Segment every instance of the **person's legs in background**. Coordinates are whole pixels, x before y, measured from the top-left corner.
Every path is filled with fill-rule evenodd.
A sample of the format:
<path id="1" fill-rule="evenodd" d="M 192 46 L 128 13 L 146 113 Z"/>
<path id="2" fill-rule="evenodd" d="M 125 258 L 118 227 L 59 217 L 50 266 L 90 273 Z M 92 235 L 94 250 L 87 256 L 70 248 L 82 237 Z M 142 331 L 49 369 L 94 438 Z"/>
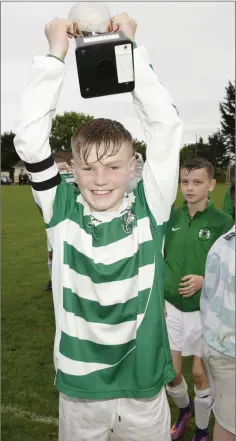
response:
<path id="1" fill-rule="evenodd" d="M 50 276 L 49 280 L 44 289 L 44 291 L 52 291 L 52 284 L 51 280 L 52 274 L 52 263 L 53 255 L 53 251 L 48 251 L 48 266 L 49 276 Z"/>
<path id="2" fill-rule="evenodd" d="M 196 430 L 196 432 L 193 441 L 209 441 L 209 433 L 208 428 L 211 411 L 213 400 L 211 392 L 205 367 L 201 358 L 193 355 L 192 372 L 194 384 L 194 390 L 195 394 L 194 403 Z"/>
<path id="3" fill-rule="evenodd" d="M 186 382 L 182 374 L 182 357 L 181 352 L 172 350 L 172 357 L 175 370 L 176 376 L 166 387 L 167 392 L 177 406 L 179 410 L 179 415 L 176 422 L 173 426 L 171 430 L 171 440 L 177 440 L 182 437 L 186 427 L 187 423 L 193 414 L 193 401 L 190 400 L 188 393 L 188 387 Z"/>
<path id="4" fill-rule="evenodd" d="M 172 440 L 178 440 L 183 436 L 188 422 L 195 412 L 196 426 L 196 430 L 192 441 L 209 441 L 208 423 L 211 411 L 212 400 L 211 390 L 208 384 L 208 378 L 201 358 L 202 350 L 202 326 L 199 311 L 187 313 L 183 312 L 166 302 L 166 309 L 167 315 L 166 320 L 169 339 L 176 376 L 174 380 L 167 385 L 166 389 L 176 405 L 179 409 L 179 414 L 176 422 L 171 429 L 171 436 Z M 194 383 L 195 396 L 194 401 L 190 399 L 188 393 L 188 387 L 186 382 L 182 375 L 182 357 L 193 356 L 192 367 L 192 371 Z M 200 354 L 198 356 L 193 354 Z"/>

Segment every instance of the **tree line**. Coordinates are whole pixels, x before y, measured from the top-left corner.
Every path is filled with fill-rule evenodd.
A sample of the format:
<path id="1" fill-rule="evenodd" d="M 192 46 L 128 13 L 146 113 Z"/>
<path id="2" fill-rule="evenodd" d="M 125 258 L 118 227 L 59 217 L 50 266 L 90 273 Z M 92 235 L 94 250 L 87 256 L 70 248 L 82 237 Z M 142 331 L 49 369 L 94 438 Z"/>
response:
<path id="1" fill-rule="evenodd" d="M 235 82 L 233 83 L 229 81 L 225 89 L 225 97 L 219 104 L 219 110 L 221 119 L 219 128 L 213 134 L 209 136 L 205 143 L 200 135 L 199 139 L 195 142 L 184 146 L 181 152 L 181 160 L 183 161 L 189 157 L 194 156 L 201 156 L 206 158 L 211 161 L 216 171 L 220 171 L 228 166 L 231 162 L 235 160 Z"/>
<path id="2" fill-rule="evenodd" d="M 220 127 L 216 132 L 209 136 L 205 143 L 201 136 L 193 143 L 184 145 L 181 154 L 181 162 L 192 156 L 201 156 L 210 160 L 214 166 L 216 171 L 221 171 L 226 168 L 234 158 L 235 140 L 235 83 L 229 82 L 225 89 L 225 97 L 219 104 L 219 109 L 221 118 Z M 73 133 L 79 126 L 89 120 L 93 119 L 93 116 L 74 112 L 65 112 L 64 114 L 58 115 L 53 119 L 50 139 L 50 143 L 53 153 L 63 150 L 66 151 L 71 151 L 71 138 Z M 1 136 L 1 165 L 2 169 L 7 169 L 13 166 L 19 159 L 14 147 L 13 140 L 16 135 L 12 132 L 4 132 Z M 142 154 L 144 159 L 146 159 L 146 146 L 145 142 L 134 139 L 134 150 Z"/>

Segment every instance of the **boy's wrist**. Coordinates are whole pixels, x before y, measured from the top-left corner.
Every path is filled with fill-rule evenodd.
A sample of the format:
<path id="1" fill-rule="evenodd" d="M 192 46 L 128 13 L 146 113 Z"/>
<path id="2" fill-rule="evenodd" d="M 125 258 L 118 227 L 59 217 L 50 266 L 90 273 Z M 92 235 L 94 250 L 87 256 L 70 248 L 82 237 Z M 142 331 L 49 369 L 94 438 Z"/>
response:
<path id="1" fill-rule="evenodd" d="M 63 63 L 64 63 L 64 60 L 58 56 L 51 53 L 47 54 L 47 57 L 50 57 L 55 58 Z"/>
<path id="2" fill-rule="evenodd" d="M 54 43 L 55 44 L 49 44 L 49 54 L 53 56 L 54 56 L 62 61 L 64 61 L 67 51 L 68 50 L 65 50 L 63 46 L 59 43 L 58 44 Z"/>

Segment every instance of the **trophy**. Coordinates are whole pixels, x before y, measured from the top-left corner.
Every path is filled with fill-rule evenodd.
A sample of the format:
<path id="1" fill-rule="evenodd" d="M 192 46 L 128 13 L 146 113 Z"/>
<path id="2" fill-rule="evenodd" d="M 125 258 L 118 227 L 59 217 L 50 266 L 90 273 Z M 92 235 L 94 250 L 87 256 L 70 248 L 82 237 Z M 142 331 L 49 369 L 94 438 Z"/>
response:
<path id="1" fill-rule="evenodd" d="M 105 4 L 100 2 L 77 2 L 72 8 L 69 13 L 68 18 L 75 23 L 78 23 L 81 34 L 76 39 L 76 48 L 75 52 L 77 67 L 81 96 L 84 98 L 89 98 L 129 92 L 135 88 L 134 76 L 133 47 L 133 42 L 121 31 L 109 32 L 109 28 L 111 20 L 110 14 Z"/>

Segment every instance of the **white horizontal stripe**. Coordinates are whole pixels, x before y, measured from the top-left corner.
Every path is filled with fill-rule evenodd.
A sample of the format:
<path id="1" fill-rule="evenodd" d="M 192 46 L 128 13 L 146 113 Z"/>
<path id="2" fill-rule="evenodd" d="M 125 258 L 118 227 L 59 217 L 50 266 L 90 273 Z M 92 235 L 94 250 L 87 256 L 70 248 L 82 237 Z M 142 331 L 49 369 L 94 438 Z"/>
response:
<path id="1" fill-rule="evenodd" d="M 148 217 L 146 217 L 137 221 L 139 238 L 139 242 L 140 244 L 152 240 L 152 236 L 150 226 L 150 221 Z"/>
<path id="2" fill-rule="evenodd" d="M 148 288 L 151 288 L 153 284 L 154 275 L 155 271 L 155 263 L 147 265 L 139 268 L 138 278 L 139 280 L 138 286 L 138 290 L 141 291 Z"/>
<path id="3" fill-rule="evenodd" d="M 93 258 L 92 235 L 89 234 L 84 230 L 76 223 L 70 220 L 67 220 L 66 223 L 65 235 L 66 234 L 65 240 L 68 244 L 73 246 L 76 250 L 91 259 L 93 259 Z"/>
<path id="4" fill-rule="evenodd" d="M 68 335 L 74 337 L 78 338 L 82 340 L 87 340 L 98 344 L 105 345 L 117 345 L 124 344 L 136 338 L 137 322 L 139 320 L 139 316 L 137 314 L 137 320 L 130 321 L 114 325 L 110 325 L 102 323 L 87 322 L 87 321 L 80 317 L 75 316 L 74 314 L 63 310 L 61 321 L 62 331 Z"/>
<path id="5" fill-rule="evenodd" d="M 112 264 L 126 258 L 133 256 L 138 250 L 140 244 L 152 240 L 149 219 L 148 217 L 138 220 L 137 226 L 133 230 L 133 234 L 129 234 L 125 238 L 107 245 L 98 247 L 92 247 L 92 236 L 84 231 L 78 224 L 70 220 L 67 221 L 67 234 L 66 241 L 78 251 L 93 260 L 95 264 L 101 263 L 107 265 Z"/>
<path id="6" fill-rule="evenodd" d="M 152 287 L 149 293 L 149 296 L 146 304 L 144 313 L 137 316 L 137 328 L 139 328 L 145 316 L 146 312 L 146 310 L 147 310 L 151 295 L 152 295 L 153 285 L 153 284 L 152 282 Z M 153 276 L 152 281 L 153 282 L 154 274 L 153 272 Z M 155 264 L 152 266 L 155 267 Z"/>
<path id="7" fill-rule="evenodd" d="M 47 169 L 43 171 L 35 173 L 31 172 L 29 172 L 30 176 L 30 179 L 34 182 L 38 183 L 39 182 L 43 182 L 47 180 L 52 178 L 58 174 L 58 168 L 56 164 L 54 162 L 54 165 Z"/>
<path id="8" fill-rule="evenodd" d="M 118 362 L 113 365 L 106 364 L 100 363 L 82 362 L 73 360 L 66 357 L 61 354 L 60 355 L 60 360 L 59 369 L 64 373 L 69 375 L 73 375 L 80 376 L 85 375 L 104 369 L 116 366 L 124 360 L 136 347 L 135 345 L 134 347 L 129 350 Z"/>
<path id="9" fill-rule="evenodd" d="M 133 234 L 129 235 L 123 239 L 105 246 L 93 248 L 93 258 L 95 263 L 111 264 L 132 256 L 137 252 L 141 243 L 152 240 L 150 228 L 149 218 L 147 217 L 137 221 L 137 226 L 133 230 Z"/>
<path id="10" fill-rule="evenodd" d="M 79 296 L 85 299 L 99 302 L 100 305 L 105 306 L 112 305 L 120 303 L 124 303 L 137 296 L 138 292 L 152 287 L 153 283 L 155 268 L 155 264 L 151 264 L 139 268 L 138 276 L 128 279 L 118 281 L 103 283 L 93 283 L 90 278 L 90 277 L 78 274 L 72 269 L 70 269 L 68 265 L 64 265 L 63 274 L 64 279 L 63 284 L 64 287 L 70 289 Z"/>
<path id="11" fill-rule="evenodd" d="M 137 315 L 137 330 L 139 328 L 144 318 L 145 314 L 144 312 L 143 314 L 141 314 Z"/>
<path id="12" fill-rule="evenodd" d="M 89 374 L 96 371 L 111 367 L 110 365 L 99 363 L 87 363 L 73 360 L 66 357 L 61 354 L 60 355 L 59 360 L 59 364 L 58 368 L 64 373 L 70 375 L 81 376 Z"/>

